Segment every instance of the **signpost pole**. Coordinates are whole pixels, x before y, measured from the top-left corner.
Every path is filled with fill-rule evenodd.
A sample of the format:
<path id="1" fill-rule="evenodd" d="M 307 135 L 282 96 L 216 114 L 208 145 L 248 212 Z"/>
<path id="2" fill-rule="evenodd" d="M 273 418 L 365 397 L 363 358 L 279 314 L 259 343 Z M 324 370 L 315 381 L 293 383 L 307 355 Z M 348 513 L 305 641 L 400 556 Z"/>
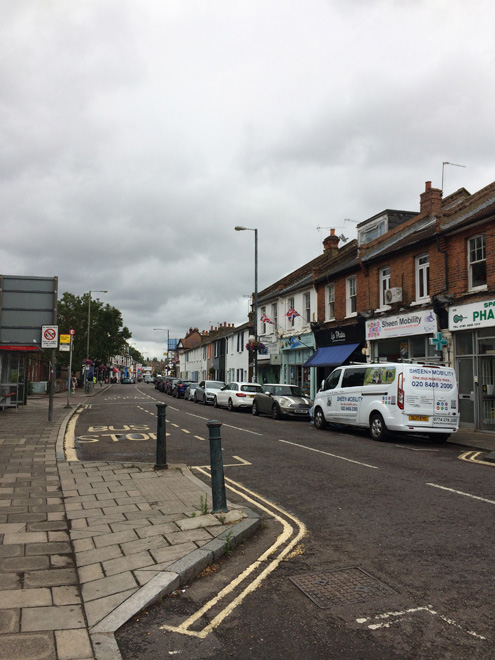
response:
<path id="1" fill-rule="evenodd" d="M 71 408 L 70 401 L 70 397 L 72 389 L 72 348 L 73 336 L 71 333 L 70 338 L 70 347 L 69 366 L 68 370 L 67 393 L 67 403 L 66 408 Z"/>

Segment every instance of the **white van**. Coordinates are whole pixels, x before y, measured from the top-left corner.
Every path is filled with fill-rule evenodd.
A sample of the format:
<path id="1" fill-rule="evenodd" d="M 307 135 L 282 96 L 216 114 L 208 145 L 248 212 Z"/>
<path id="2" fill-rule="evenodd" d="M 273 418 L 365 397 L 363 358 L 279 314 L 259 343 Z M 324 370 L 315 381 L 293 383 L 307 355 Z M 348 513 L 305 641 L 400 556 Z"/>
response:
<path id="1" fill-rule="evenodd" d="M 418 363 L 377 363 L 375 364 L 351 365 L 339 367 L 328 376 L 314 400 L 314 420 L 316 428 L 323 429 L 328 422 L 370 429 L 371 438 L 382 441 L 392 432 L 419 433 L 428 435 L 432 440 L 446 441 L 451 433 L 457 432 L 459 424 L 458 389 L 455 373 L 452 368 Z"/>

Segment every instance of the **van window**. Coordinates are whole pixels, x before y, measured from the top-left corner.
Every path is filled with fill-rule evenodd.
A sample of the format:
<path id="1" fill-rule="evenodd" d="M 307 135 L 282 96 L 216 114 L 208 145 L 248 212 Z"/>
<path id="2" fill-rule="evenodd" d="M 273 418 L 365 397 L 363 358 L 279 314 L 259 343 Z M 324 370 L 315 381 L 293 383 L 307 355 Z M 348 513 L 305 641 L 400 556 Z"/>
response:
<path id="1" fill-rule="evenodd" d="M 351 387 L 358 387 L 364 385 L 364 381 L 366 370 L 367 368 L 357 367 L 355 368 L 346 368 L 344 372 L 342 383 L 342 388 Z"/>
<path id="2" fill-rule="evenodd" d="M 327 378 L 325 382 L 323 390 L 327 390 L 334 389 L 337 385 L 339 381 L 341 373 L 341 369 L 336 369 L 338 370 L 333 371 Z"/>
<path id="3" fill-rule="evenodd" d="M 367 367 L 364 381 L 364 385 L 385 384 L 389 384 L 394 382 L 396 374 L 396 368 L 388 366 L 386 367 L 375 366 L 368 368 Z"/>

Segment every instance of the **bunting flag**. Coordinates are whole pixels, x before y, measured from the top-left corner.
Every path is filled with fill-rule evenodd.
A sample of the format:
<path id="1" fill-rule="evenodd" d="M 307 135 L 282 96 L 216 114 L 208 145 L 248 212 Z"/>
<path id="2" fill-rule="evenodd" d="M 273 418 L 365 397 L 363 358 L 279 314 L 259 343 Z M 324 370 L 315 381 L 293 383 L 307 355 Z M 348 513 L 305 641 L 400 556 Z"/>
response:
<path id="1" fill-rule="evenodd" d="M 275 323 L 265 314 L 267 313 L 263 313 L 260 320 L 261 320 L 262 323 L 267 323 L 271 324 Z"/>
<path id="2" fill-rule="evenodd" d="M 300 315 L 295 309 L 291 307 L 286 314 L 286 316 L 289 320 L 290 322 L 294 321 L 295 318 Z"/>

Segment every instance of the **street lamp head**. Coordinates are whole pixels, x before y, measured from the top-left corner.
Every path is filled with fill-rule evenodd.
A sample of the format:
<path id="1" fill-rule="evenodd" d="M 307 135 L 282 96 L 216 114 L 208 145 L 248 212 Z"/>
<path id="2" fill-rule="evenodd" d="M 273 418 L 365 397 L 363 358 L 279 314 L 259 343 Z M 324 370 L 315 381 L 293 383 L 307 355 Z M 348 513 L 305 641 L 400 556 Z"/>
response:
<path id="1" fill-rule="evenodd" d="M 235 231 L 242 231 L 247 229 L 246 227 L 240 226 L 235 226 Z"/>

